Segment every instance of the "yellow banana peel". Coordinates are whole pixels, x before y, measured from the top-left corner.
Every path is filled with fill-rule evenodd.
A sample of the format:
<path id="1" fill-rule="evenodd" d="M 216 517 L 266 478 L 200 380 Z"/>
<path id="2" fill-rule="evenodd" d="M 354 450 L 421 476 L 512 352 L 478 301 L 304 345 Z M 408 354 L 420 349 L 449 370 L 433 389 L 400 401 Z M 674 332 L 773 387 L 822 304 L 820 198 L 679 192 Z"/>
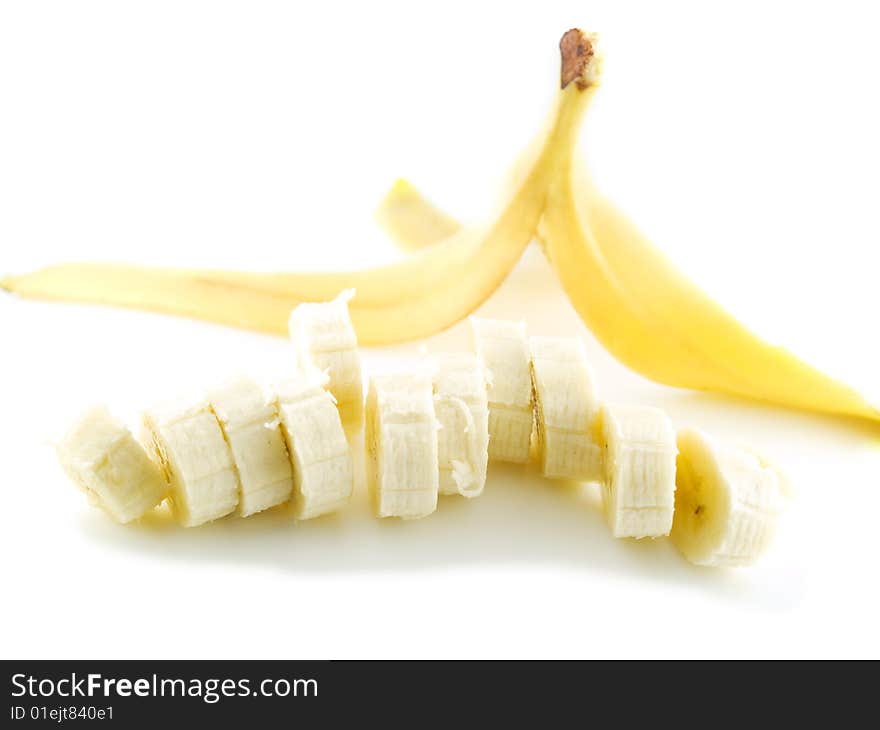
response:
<path id="1" fill-rule="evenodd" d="M 599 60 L 594 51 L 595 37 L 573 28 L 560 41 L 562 79 L 548 125 L 528 167 L 510 193 L 496 218 L 488 226 L 457 228 L 453 234 L 399 262 L 387 266 L 346 273 L 258 273 L 169 269 L 87 263 L 55 266 L 0 282 L 1 287 L 23 296 L 109 304 L 178 314 L 271 333 L 285 333 L 290 310 L 302 301 L 328 301 L 347 288 L 358 292 L 349 309 L 361 344 L 384 344 L 423 337 L 447 328 L 474 310 L 500 285 L 534 235 L 545 204 L 547 192 L 565 158 L 573 153 L 582 118 L 597 89 Z M 442 215 L 432 225 L 443 225 Z"/>
<path id="2" fill-rule="evenodd" d="M 413 252 L 435 244 L 457 233 L 462 227 L 458 221 L 427 201 L 407 180 L 400 178 L 392 186 L 375 211 L 375 217 L 378 224 L 402 251 Z"/>
<path id="3" fill-rule="evenodd" d="M 807 364 L 782 347 L 772 346 L 753 334 L 674 267 L 658 248 L 594 186 L 576 157 L 566 159 L 549 193 L 537 236 L 571 303 L 597 339 L 624 365 L 654 381 L 673 386 L 724 393 L 814 411 L 880 420 L 880 411 L 855 390 L 836 381 Z M 430 202 L 409 182 L 400 178 L 380 204 L 377 218 L 394 241 L 404 241 L 409 250 L 418 250 L 437 241 L 442 229 L 432 229 L 434 221 L 443 221 L 443 230 L 451 229 L 453 219 Z M 421 228 L 411 222 L 422 221 Z"/>
<path id="4" fill-rule="evenodd" d="M 578 313 L 594 333 L 618 359 L 648 378 L 674 386 L 716 391 L 809 410 L 880 420 L 880 411 L 850 387 L 837 382 L 780 347 L 771 345 L 756 336 L 677 270 L 631 221 L 601 195 L 586 175 L 585 166 L 568 164 L 551 190 L 540 228 L 552 265 Z"/>
<path id="5" fill-rule="evenodd" d="M 837 382 L 788 353 L 757 338 L 675 269 L 632 223 L 599 193 L 574 155 L 581 122 L 598 85 L 600 66 L 595 37 L 573 28 L 561 38 L 561 83 L 547 129 L 517 165 L 518 174 L 496 218 L 486 226 L 465 227 L 430 203 L 406 181 L 397 181 L 377 210 L 377 220 L 409 257 L 387 266 L 351 272 L 323 273 L 255 273 L 230 271 L 167 269 L 96 263 L 64 264 L 0 281 L 2 287 L 21 296 L 116 305 L 177 314 L 270 333 L 286 333 L 289 311 L 300 302 L 329 300 L 345 289 L 357 289 L 350 313 L 362 344 L 387 344 L 426 336 L 447 328 L 474 310 L 502 283 L 531 239 L 537 237 L 575 309 L 602 344 L 625 365 L 653 380 L 675 386 L 717 391 L 810 410 L 880 420 L 880 411 L 852 389 Z"/>

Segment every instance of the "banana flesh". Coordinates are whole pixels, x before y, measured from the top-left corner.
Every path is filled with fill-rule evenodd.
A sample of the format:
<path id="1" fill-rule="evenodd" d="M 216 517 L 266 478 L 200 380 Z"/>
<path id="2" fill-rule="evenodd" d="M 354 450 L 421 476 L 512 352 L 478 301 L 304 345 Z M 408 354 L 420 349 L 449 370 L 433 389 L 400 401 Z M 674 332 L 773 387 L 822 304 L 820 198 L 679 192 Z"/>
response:
<path id="1" fill-rule="evenodd" d="M 421 518 L 436 510 L 439 486 L 438 427 L 435 415 L 432 381 L 425 373 L 372 376 L 370 380 L 365 411 L 365 437 L 368 487 L 371 493 L 376 514 L 379 517 Z"/>
<path id="2" fill-rule="evenodd" d="M 475 355 L 468 354 L 443 354 L 434 357 L 435 372 L 433 377 L 435 414 L 440 428 L 438 435 L 439 494 L 459 494 L 466 497 L 479 496 L 485 487 L 488 457 L 489 431 L 489 411 L 486 377 L 482 366 Z"/>
<path id="3" fill-rule="evenodd" d="M 577 338 L 553 337 L 531 337 L 529 342 L 531 355 L 531 373 L 535 407 L 536 443 L 543 475 L 552 478 L 562 478 L 586 481 L 602 481 L 604 466 L 603 452 L 598 437 L 599 404 L 595 394 L 593 374 L 582 341 Z"/>
<path id="4" fill-rule="evenodd" d="M 672 541 L 689 561 L 701 566 L 728 567 L 750 565 L 766 552 L 776 530 L 779 517 L 787 501 L 784 483 L 779 472 L 750 450 L 726 444 L 719 444 L 699 430 L 687 429 L 678 433 L 677 487 L 675 501 L 675 515 L 671 535 Z"/>
<path id="5" fill-rule="evenodd" d="M 164 500 L 168 491 L 168 486 L 162 473 L 126 427 L 109 413 L 105 406 L 97 406 L 84 413 L 67 433 L 57 447 L 58 458 L 69 478 L 87 494 L 92 502 L 117 521 L 124 524 L 138 519 Z"/>
<path id="6" fill-rule="evenodd" d="M 232 454 L 239 478 L 240 490 L 237 514 L 246 517 L 290 500 L 293 483 L 291 464 L 279 423 L 275 406 L 256 382 L 249 377 L 241 377 L 209 390 L 208 399 Z"/>
<path id="7" fill-rule="evenodd" d="M 790 490 L 779 469 L 749 448 L 717 443 L 698 430 L 675 431 L 666 413 L 651 407 L 599 405 L 582 340 L 562 337 L 527 337 L 524 323 L 472 318 L 476 353 L 444 353 L 406 371 L 371 377 L 367 394 L 365 436 L 367 482 L 378 517 L 421 518 L 436 510 L 439 493 L 476 496 L 484 490 L 492 438 L 500 436 L 504 456 L 512 456 L 511 428 L 492 418 L 492 406 L 500 404 L 505 418 L 513 405 L 529 425 L 516 443 L 527 460 L 533 409 L 537 427 L 537 453 L 545 476 L 600 482 L 603 509 L 612 534 L 619 539 L 669 536 L 686 558 L 699 565 L 725 567 L 751 564 L 767 550 Z M 177 518 L 185 527 L 202 524 L 234 512 L 244 517 L 292 499 L 295 517 L 305 520 L 338 510 L 350 501 L 354 478 L 351 454 L 334 397 L 323 386 L 324 374 L 314 370 L 276 384 L 269 394 L 250 378 L 242 377 L 210 390 L 207 397 L 149 410 L 143 416 L 145 439 L 156 463 L 152 463 L 130 433 L 103 408 L 95 408 L 78 421 L 57 449 L 63 467 L 94 501 L 122 523 L 139 518 L 168 496 Z"/>
<path id="8" fill-rule="evenodd" d="M 531 434 L 533 423 L 529 346 L 524 322 L 517 322 L 471 317 L 470 321 L 474 348 L 485 370 L 488 382 L 489 422 L 489 440 L 488 453 L 490 459 L 516 463 L 525 463 L 529 460 Z"/>
<path id="9" fill-rule="evenodd" d="M 154 407 L 143 414 L 143 439 L 170 483 L 170 502 L 176 518 L 181 525 L 187 527 L 197 526 L 233 513 L 238 506 L 240 487 L 238 475 L 230 448 L 225 439 L 217 419 L 206 400 L 199 399 Z"/>
<path id="10" fill-rule="evenodd" d="M 294 482 L 293 497 L 293 511 L 296 519 L 309 519 L 338 510 L 349 502 L 353 488 L 353 465 L 350 450 L 340 416 L 330 393 L 319 385 L 299 376 L 275 385 L 276 403 L 281 428 L 293 465 Z"/>
<path id="11" fill-rule="evenodd" d="M 672 526 L 676 484 L 676 436 L 671 422 L 664 412 L 650 407 L 626 406 L 613 407 L 603 406 L 600 415 L 602 436 L 605 446 L 605 476 L 602 483 L 603 507 L 607 522 L 615 538 L 641 538 L 668 535 Z"/>
<path id="12" fill-rule="evenodd" d="M 363 383 L 357 337 L 349 315 L 348 304 L 355 294 L 354 290 L 346 290 L 330 302 L 300 304 L 291 312 L 288 324 L 291 338 L 297 352 L 299 367 L 304 372 L 317 371 L 327 376 L 327 386 L 341 410 L 355 406 L 359 409 L 363 401 Z"/>

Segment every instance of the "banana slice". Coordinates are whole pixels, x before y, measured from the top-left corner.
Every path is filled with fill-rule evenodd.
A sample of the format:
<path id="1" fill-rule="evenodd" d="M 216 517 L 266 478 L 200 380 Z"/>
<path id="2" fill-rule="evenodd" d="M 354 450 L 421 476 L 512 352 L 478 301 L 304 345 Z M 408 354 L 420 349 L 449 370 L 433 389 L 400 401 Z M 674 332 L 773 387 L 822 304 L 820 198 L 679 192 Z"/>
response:
<path id="1" fill-rule="evenodd" d="M 675 431 L 667 415 L 654 407 L 602 407 L 600 414 L 600 428 L 605 447 L 605 477 L 602 484 L 602 492 L 605 515 L 614 536 L 640 538 L 668 535 L 672 526 L 675 499 L 676 449 Z"/>
<path id="2" fill-rule="evenodd" d="M 360 358 L 357 339 L 349 313 L 348 303 L 354 296 L 354 290 L 346 290 L 330 302 L 301 304 L 292 311 L 288 322 L 290 335 L 295 345 L 301 371 L 315 370 L 324 373 L 329 378 L 327 386 L 341 409 L 354 407 L 359 411 L 363 401 L 363 384 Z"/>
<path id="3" fill-rule="evenodd" d="M 439 488 L 440 494 L 458 494 L 468 497 L 478 496 L 484 490 L 487 468 L 489 435 L 488 431 L 489 413 L 485 373 L 478 359 L 473 354 L 447 354 L 434 357 L 434 402 L 436 418 L 440 426 L 438 434 Z"/>
<path id="4" fill-rule="evenodd" d="M 349 447 L 339 413 L 329 392 L 319 385 L 304 378 L 286 380 L 275 386 L 276 404 L 282 430 L 294 469 L 293 511 L 297 519 L 309 519 L 338 510 L 349 502 L 353 488 L 353 465 Z"/>
<path id="5" fill-rule="evenodd" d="M 599 404 L 594 393 L 594 379 L 582 341 L 577 338 L 551 337 L 532 337 L 530 341 L 531 357 L 531 371 L 535 404 L 536 437 L 542 472 L 546 477 L 575 479 L 585 481 L 601 481 L 604 475 L 603 451 L 599 441 L 598 426 Z"/>
<path id="6" fill-rule="evenodd" d="M 365 439 L 367 456 L 367 478 L 377 516 L 412 519 L 426 516 L 436 510 L 439 482 L 438 437 L 431 378 L 423 374 L 371 376 L 366 405 Z"/>
<path id="7" fill-rule="evenodd" d="M 529 458 L 530 439 L 533 424 L 531 379 L 530 372 L 530 357 L 525 323 L 470 317 L 475 350 L 487 373 L 489 412 L 489 457 L 494 460 L 518 463 L 526 463 Z"/>
<path id="8" fill-rule="evenodd" d="M 239 496 L 238 515 L 245 517 L 288 501 L 291 495 L 293 480 L 291 464 L 280 426 L 275 406 L 256 382 L 249 377 L 242 377 L 212 389 L 208 395 L 211 406 L 218 419 L 225 438 L 229 446 L 238 472 L 241 491 Z"/>
<path id="9" fill-rule="evenodd" d="M 749 449 L 717 443 L 699 430 L 685 429 L 678 434 L 677 485 L 675 500 L 675 515 L 671 535 L 672 541 L 690 562 L 704 566 L 745 566 L 753 563 L 767 550 L 786 502 L 785 485 L 780 473 Z"/>
<path id="10" fill-rule="evenodd" d="M 127 428 L 110 414 L 105 406 L 96 406 L 81 416 L 57 446 L 57 454 L 62 467 L 75 484 L 86 492 L 92 502 L 120 523 L 126 523 L 141 517 L 161 502 L 167 495 L 168 485 L 160 469 L 148 456 Z"/>
<path id="11" fill-rule="evenodd" d="M 200 399 L 160 406 L 143 413 L 144 442 L 164 471 L 170 484 L 170 500 L 177 520 L 185 527 L 197 526 L 234 512 L 239 502 L 240 485 L 238 475 L 229 446 L 224 438 L 220 425 L 208 402 Z"/>

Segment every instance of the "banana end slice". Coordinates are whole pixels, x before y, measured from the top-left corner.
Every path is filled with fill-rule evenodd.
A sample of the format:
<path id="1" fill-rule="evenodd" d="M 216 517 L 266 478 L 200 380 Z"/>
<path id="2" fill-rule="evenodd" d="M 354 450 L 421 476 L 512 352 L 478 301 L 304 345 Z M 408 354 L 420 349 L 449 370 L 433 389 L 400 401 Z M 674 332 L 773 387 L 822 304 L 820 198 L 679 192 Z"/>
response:
<path id="1" fill-rule="evenodd" d="M 87 494 L 91 502 L 102 509 L 117 522 L 124 524 L 140 518 L 164 500 L 168 492 L 168 485 L 159 467 L 151 460 L 129 430 L 103 406 L 97 406 L 84 413 L 70 429 L 56 448 L 60 464 L 71 480 Z"/>
<path id="2" fill-rule="evenodd" d="M 686 559 L 697 565 L 716 567 L 733 567 L 751 565 L 765 553 L 772 541 L 779 518 L 787 501 L 785 481 L 777 469 L 755 455 L 750 449 L 719 443 L 697 429 L 684 429 L 678 435 L 677 481 L 675 515 L 671 536 L 673 542 Z"/>

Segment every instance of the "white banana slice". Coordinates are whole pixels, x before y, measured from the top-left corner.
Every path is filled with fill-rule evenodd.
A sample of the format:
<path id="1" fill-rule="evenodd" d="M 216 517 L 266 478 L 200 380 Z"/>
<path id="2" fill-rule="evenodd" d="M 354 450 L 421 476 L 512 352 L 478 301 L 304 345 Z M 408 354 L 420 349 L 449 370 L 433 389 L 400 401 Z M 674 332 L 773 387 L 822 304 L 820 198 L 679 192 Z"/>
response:
<path id="1" fill-rule="evenodd" d="M 340 408 L 360 411 L 363 401 L 363 383 L 361 365 L 356 334 L 349 314 L 348 303 L 354 295 L 354 290 L 345 290 L 333 301 L 322 303 L 304 303 L 297 306 L 291 313 L 289 320 L 289 331 L 297 353 L 299 367 L 304 372 L 315 370 L 324 373 L 328 378 L 327 386 Z"/>
<path id="2" fill-rule="evenodd" d="M 672 526 L 675 500 L 676 449 L 676 435 L 670 420 L 665 413 L 655 408 L 626 406 L 610 408 L 603 405 L 600 415 L 601 434 L 605 447 L 605 477 L 602 484 L 603 506 L 607 520 L 614 536 L 640 538 L 668 535 Z"/>
<path id="3" fill-rule="evenodd" d="M 181 525 L 188 527 L 200 525 L 234 512 L 238 504 L 240 488 L 238 475 L 229 446 L 224 438 L 220 425 L 208 402 L 202 399 L 179 402 L 154 408 L 143 414 L 144 442 L 164 471 L 170 484 L 170 500 L 176 518 Z"/>
<path id="4" fill-rule="evenodd" d="M 338 510 L 350 501 L 353 488 L 353 466 L 351 454 L 339 413 L 330 393 L 319 385 L 305 378 L 286 380 L 275 387 L 276 401 L 281 427 L 292 462 L 294 475 L 293 508 L 295 517 L 302 520 L 309 519 Z"/>
<path id="5" fill-rule="evenodd" d="M 432 381 L 428 374 L 401 374 L 371 377 L 367 396 L 365 420 L 365 437 L 368 485 L 378 517 L 420 518 L 434 512 L 437 506 L 439 475 L 437 422 L 435 416 Z"/>
<path id="6" fill-rule="evenodd" d="M 475 497 L 482 493 L 485 486 L 487 468 L 489 435 L 488 431 L 489 413 L 485 372 L 477 357 L 471 354 L 443 354 L 434 357 L 434 401 L 436 418 L 440 427 L 438 435 L 439 489 L 440 494 L 458 494 L 468 497 Z"/>
<path id="7" fill-rule="evenodd" d="M 529 458 L 530 441 L 533 423 L 530 359 L 525 323 L 470 317 L 475 350 L 487 373 L 489 410 L 489 457 L 494 460 L 518 463 L 526 463 Z"/>
<path id="8" fill-rule="evenodd" d="M 717 443 L 699 430 L 685 429 L 678 433 L 677 487 L 675 499 L 675 515 L 671 535 L 672 541 L 690 562 L 704 566 L 744 566 L 754 563 L 768 548 L 787 500 L 784 481 L 778 471 L 749 449 Z"/>
<path id="9" fill-rule="evenodd" d="M 85 491 L 92 502 L 120 523 L 126 523 L 141 517 L 161 502 L 167 495 L 168 485 L 159 467 L 148 457 L 143 448 L 124 425 L 112 416 L 104 406 L 96 406 L 81 416 L 57 446 L 57 454 L 63 469 L 76 485 Z"/>
<path id="10" fill-rule="evenodd" d="M 288 501 L 291 496 L 293 481 L 291 463 L 280 427 L 275 405 L 255 381 L 247 377 L 242 377 L 219 386 L 209 392 L 208 398 L 230 448 L 239 475 L 240 487 L 238 514 L 245 517 Z"/>
<path id="11" fill-rule="evenodd" d="M 586 481 L 601 481 L 604 475 L 603 449 L 599 441 L 598 425 L 599 405 L 594 390 L 594 379 L 583 343 L 579 338 L 549 337 L 531 337 L 530 341 L 533 394 L 535 405 L 536 439 L 542 472 L 545 477 L 572 479 Z"/>

